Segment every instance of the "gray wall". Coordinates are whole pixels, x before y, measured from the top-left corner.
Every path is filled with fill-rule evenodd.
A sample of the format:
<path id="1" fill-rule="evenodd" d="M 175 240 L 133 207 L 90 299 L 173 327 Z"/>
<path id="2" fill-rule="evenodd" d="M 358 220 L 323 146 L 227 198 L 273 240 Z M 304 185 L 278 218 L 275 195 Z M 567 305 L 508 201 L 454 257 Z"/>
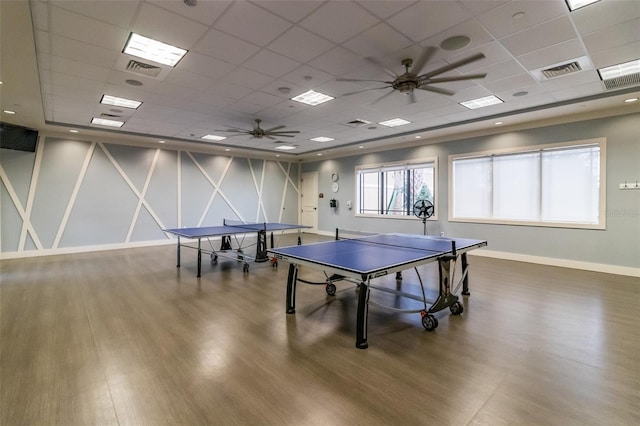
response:
<path id="1" fill-rule="evenodd" d="M 222 224 L 223 218 L 260 221 L 298 222 L 298 164 L 200 153 L 41 137 L 36 153 L 2 149 L 0 153 L 1 178 L 0 193 L 0 252 L 4 254 L 27 255 L 81 248 L 117 245 L 125 246 L 169 239 L 161 229 L 174 227 Z"/>
<path id="2" fill-rule="evenodd" d="M 619 183 L 640 180 L 640 114 L 630 114 L 621 116 L 505 133 L 385 152 L 371 153 L 334 160 L 303 163 L 302 172 L 319 171 L 319 191 L 326 195 L 319 201 L 319 232 L 333 232 L 336 227 L 357 230 L 423 233 L 423 224 L 418 220 L 355 217 L 355 194 L 354 169 L 356 165 L 389 162 L 426 157 L 438 157 L 439 166 L 438 198 L 436 202 L 438 221 L 427 221 L 427 232 L 432 235 L 445 231 L 445 235 L 487 239 L 491 250 L 525 255 L 636 268 L 640 268 L 640 190 L 618 190 Z M 593 230 L 448 222 L 448 155 L 505 148 L 529 146 L 589 139 L 606 137 L 606 230 Z M 332 194 L 330 174 L 335 171 L 340 174 L 340 191 L 336 194 Z M 337 198 L 339 209 L 329 208 L 328 198 Z M 353 199 L 354 209 L 348 210 L 345 203 Z"/>

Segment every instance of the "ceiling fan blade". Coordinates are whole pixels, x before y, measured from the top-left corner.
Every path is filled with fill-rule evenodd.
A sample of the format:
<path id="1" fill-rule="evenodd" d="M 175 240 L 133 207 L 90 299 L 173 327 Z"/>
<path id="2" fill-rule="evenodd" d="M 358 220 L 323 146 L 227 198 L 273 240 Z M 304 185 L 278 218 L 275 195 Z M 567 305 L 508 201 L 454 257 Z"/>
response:
<path id="1" fill-rule="evenodd" d="M 452 63 L 437 69 L 419 76 L 420 80 L 421 79 L 429 78 L 443 73 L 456 68 L 484 58 L 486 57 L 483 53 L 479 53 L 462 60 L 458 61 Z"/>
<path id="2" fill-rule="evenodd" d="M 269 134 L 265 134 L 265 136 L 270 137 L 270 136 L 283 137 L 294 137 L 294 135 L 285 134 L 279 133 L 273 133 Z M 298 133 L 300 132 L 295 132 Z"/>
<path id="3" fill-rule="evenodd" d="M 394 73 L 385 67 L 386 66 L 376 59 L 372 57 L 367 57 L 366 60 L 374 65 L 379 68 L 395 80 L 398 76 Z"/>
<path id="4" fill-rule="evenodd" d="M 219 132 L 227 132 L 244 133 L 248 133 L 252 131 L 241 129 L 237 129 L 231 128 L 229 129 L 223 129 L 225 130 L 219 129 L 215 129 L 212 131 Z"/>
<path id="5" fill-rule="evenodd" d="M 441 83 L 466 80 L 479 79 L 485 78 L 487 74 L 483 73 L 481 74 L 477 74 L 458 76 L 445 77 L 439 78 L 427 79 L 422 83 Z"/>
<path id="6" fill-rule="evenodd" d="M 350 92 L 344 94 L 341 96 L 348 96 L 352 95 L 366 92 L 375 90 L 379 90 L 393 87 L 390 85 L 387 86 L 375 88 L 366 89 Z"/>
<path id="7" fill-rule="evenodd" d="M 449 95 L 449 96 L 454 94 L 454 92 L 436 87 L 428 86 L 420 86 L 422 87 L 417 87 L 417 89 L 436 93 L 445 95 Z"/>
<path id="8" fill-rule="evenodd" d="M 419 75 L 422 69 L 437 50 L 434 46 L 429 46 L 424 50 L 422 54 L 413 64 L 411 68 L 411 72 L 416 75 Z"/>
<path id="9" fill-rule="evenodd" d="M 287 127 L 283 125 L 281 125 L 268 129 L 263 130 L 266 132 L 273 132 L 275 130 L 281 129 Z"/>
<path id="10" fill-rule="evenodd" d="M 285 134 L 290 133 L 295 134 L 300 133 L 300 131 L 296 131 L 293 130 L 289 131 L 281 131 L 269 132 L 265 131 L 265 133 L 276 134 Z"/>
<path id="11" fill-rule="evenodd" d="M 276 139 L 276 138 L 270 135 L 264 134 L 266 135 L 262 136 L 268 139 L 272 140 Z"/>
<path id="12" fill-rule="evenodd" d="M 395 90 L 392 90 L 377 99 L 370 104 L 371 105 L 373 105 L 381 101 L 385 98 L 389 96 L 395 92 Z"/>
<path id="13" fill-rule="evenodd" d="M 392 82 L 377 80 L 365 80 L 359 79 L 341 78 L 337 78 L 336 81 L 345 82 L 366 82 L 385 83 L 389 84 Z"/>

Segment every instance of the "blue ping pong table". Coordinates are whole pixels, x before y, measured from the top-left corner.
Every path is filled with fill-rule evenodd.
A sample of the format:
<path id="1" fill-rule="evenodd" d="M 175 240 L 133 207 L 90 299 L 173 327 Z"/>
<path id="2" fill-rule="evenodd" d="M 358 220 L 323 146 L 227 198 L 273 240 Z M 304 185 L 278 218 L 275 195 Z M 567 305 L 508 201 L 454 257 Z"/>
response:
<path id="1" fill-rule="evenodd" d="M 277 231 L 298 230 L 298 244 L 301 244 L 300 230 L 310 227 L 303 225 L 273 222 L 255 223 L 247 223 L 225 219 L 222 226 L 194 227 L 184 228 L 164 229 L 164 232 L 177 236 L 177 267 L 181 267 L 181 247 L 197 249 L 197 277 L 201 277 L 202 253 L 210 254 L 212 262 L 217 260 L 219 256 L 236 259 L 243 262 L 243 271 L 248 273 L 249 267 L 248 259 L 257 262 L 264 262 L 269 260 L 267 253 L 267 232 L 270 232 L 271 247 L 274 248 L 274 237 L 273 233 Z M 257 232 L 256 251 L 256 256 L 246 255 L 245 250 L 249 247 L 244 245 L 245 236 Z M 219 250 L 214 249 L 211 239 L 216 237 L 221 237 L 221 246 Z M 180 239 L 197 240 L 197 247 L 184 242 Z M 203 238 L 209 243 L 209 248 L 203 248 L 202 243 Z M 233 248 L 231 239 L 233 235 L 237 248 Z M 272 266 L 277 266 L 277 261 L 274 257 Z"/>
<path id="2" fill-rule="evenodd" d="M 336 292 L 335 281 L 346 280 L 355 283 L 359 289 L 356 322 L 356 347 L 362 349 L 368 348 L 367 329 L 368 306 L 373 305 L 399 312 L 417 312 L 421 314 L 423 326 L 430 332 L 438 326 L 437 318 L 432 314 L 448 307 L 453 315 L 462 314 L 463 306 L 456 295 L 462 285 L 462 295 L 468 295 L 468 271 L 467 252 L 487 245 L 487 241 L 459 238 L 449 238 L 407 234 L 392 234 L 372 235 L 349 239 L 339 239 L 336 231 L 336 240 L 324 242 L 270 249 L 269 253 L 276 258 L 290 263 L 287 284 L 286 313 L 295 314 L 295 297 L 296 285 L 298 281 L 309 284 L 324 285 L 328 295 L 333 296 Z M 402 280 L 402 271 L 414 268 L 418 276 L 423 295 L 417 295 L 374 285 L 374 279 L 391 274 L 396 273 L 396 280 Z M 430 306 L 417 267 L 432 262 L 439 262 L 439 294 Z M 424 307 L 412 310 L 400 309 L 370 301 L 370 293 L 371 289 L 413 299 L 424 303 Z M 324 271 L 326 278 L 326 282 L 310 282 L 298 278 L 299 266 L 306 266 Z M 461 275 L 457 284 L 453 285 L 456 263 L 459 256 L 461 257 Z"/>

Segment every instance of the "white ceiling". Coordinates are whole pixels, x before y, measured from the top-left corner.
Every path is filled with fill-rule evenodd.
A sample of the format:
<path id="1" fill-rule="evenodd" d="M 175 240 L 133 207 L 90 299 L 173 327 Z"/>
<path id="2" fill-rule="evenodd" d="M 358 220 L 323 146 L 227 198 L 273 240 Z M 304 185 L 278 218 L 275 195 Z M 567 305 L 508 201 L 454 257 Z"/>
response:
<path id="1" fill-rule="evenodd" d="M 595 69 L 640 58 L 640 0 L 604 0 L 571 13 L 563 0 L 331 1 L 231 1 L 197 0 L 196 7 L 188 7 L 182 0 L 2 1 L 2 78 L 1 94 L 2 108 L 18 112 L 14 115 L 3 114 L 2 121 L 64 132 L 74 128 L 85 134 L 114 134 L 89 122 L 102 114 L 120 115 L 126 124 L 115 133 L 153 143 L 162 138 L 174 146 L 218 146 L 261 154 L 276 155 L 274 140 L 237 136 L 216 143 L 202 141 L 199 137 L 227 128 L 253 129 L 255 118 L 263 119 L 262 128 L 284 125 L 284 130 L 300 130 L 297 136 L 285 139 L 298 147 L 281 155 L 305 159 L 320 153 L 347 152 L 363 147 L 395 146 L 422 136 L 421 142 L 476 131 L 495 131 L 495 121 L 500 120 L 506 126 L 585 113 L 638 110 L 637 104 L 624 106 L 623 99 L 640 95 L 640 84 L 607 91 Z M 373 58 L 397 75 L 403 72 L 402 58 L 417 59 L 429 47 L 439 47 L 422 71 L 426 72 L 481 52 L 487 57 L 448 72 L 442 76 L 487 73 L 485 79 L 438 84 L 456 93 L 450 96 L 418 90 L 415 104 L 399 91 L 380 99 L 389 89 L 368 91 L 346 97 L 345 93 L 381 86 L 377 83 L 340 82 L 338 78 L 389 80 L 389 75 L 365 58 Z M 124 71 L 124 64 L 133 57 L 121 53 L 131 31 L 189 50 L 175 68 L 164 70 L 157 79 Z M 586 70 L 539 82 L 533 71 L 582 57 L 586 57 Z M 337 99 L 312 108 L 288 99 L 310 89 L 333 96 Z M 103 93 L 143 101 L 138 111 L 98 104 Z M 500 97 L 505 103 L 476 110 L 465 109 L 459 102 L 492 94 Z M 443 40 L 461 34 L 471 38 L 470 45 L 452 52 L 439 48 Z M 411 121 L 409 125 L 389 129 L 375 123 L 398 117 Z M 355 128 L 346 123 L 358 119 L 370 121 L 370 125 Z M 333 142 L 313 142 L 308 139 L 320 136 L 335 138 Z M 143 86 L 131 86 L 126 80 L 140 81 Z"/>

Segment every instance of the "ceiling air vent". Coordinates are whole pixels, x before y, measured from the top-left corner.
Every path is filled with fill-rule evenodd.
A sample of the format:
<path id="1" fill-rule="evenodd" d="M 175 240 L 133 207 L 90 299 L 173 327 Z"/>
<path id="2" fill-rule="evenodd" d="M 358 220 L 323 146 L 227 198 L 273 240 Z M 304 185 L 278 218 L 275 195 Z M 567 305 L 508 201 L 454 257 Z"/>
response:
<path id="1" fill-rule="evenodd" d="M 553 64 L 531 71 L 531 73 L 538 81 L 543 82 L 556 78 L 584 71 L 593 69 L 592 64 L 586 56 L 568 60 L 564 62 Z"/>
<path id="2" fill-rule="evenodd" d="M 360 119 L 356 119 L 343 124 L 350 127 L 354 127 L 354 128 L 366 126 L 367 125 L 372 123 L 369 121 L 364 120 Z"/>
<path id="3" fill-rule="evenodd" d="M 159 67 L 134 60 L 130 60 L 126 66 L 126 70 L 130 72 L 142 75 L 149 77 L 157 77 L 163 69 Z"/>
<path id="4" fill-rule="evenodd" d="M 574 61 L 569 63 L 559 65 L 551 68 L 545 69 L 541 71 L 544 77 L 548 79 L 557 77 L 575 72 L 581 71 L 582 69 L 580 65 L 577 61 Z"/>
<path id="5" fill-rule="evenodd" d="M 603 80 L 604 86 L 605 84 L 606 89 L 616 89 L 632 85 L 636 85 L 640 84 L 640 73 L 634 73 L 636 74 L 631 74 L 623 76 L 605 80 Z"/>

